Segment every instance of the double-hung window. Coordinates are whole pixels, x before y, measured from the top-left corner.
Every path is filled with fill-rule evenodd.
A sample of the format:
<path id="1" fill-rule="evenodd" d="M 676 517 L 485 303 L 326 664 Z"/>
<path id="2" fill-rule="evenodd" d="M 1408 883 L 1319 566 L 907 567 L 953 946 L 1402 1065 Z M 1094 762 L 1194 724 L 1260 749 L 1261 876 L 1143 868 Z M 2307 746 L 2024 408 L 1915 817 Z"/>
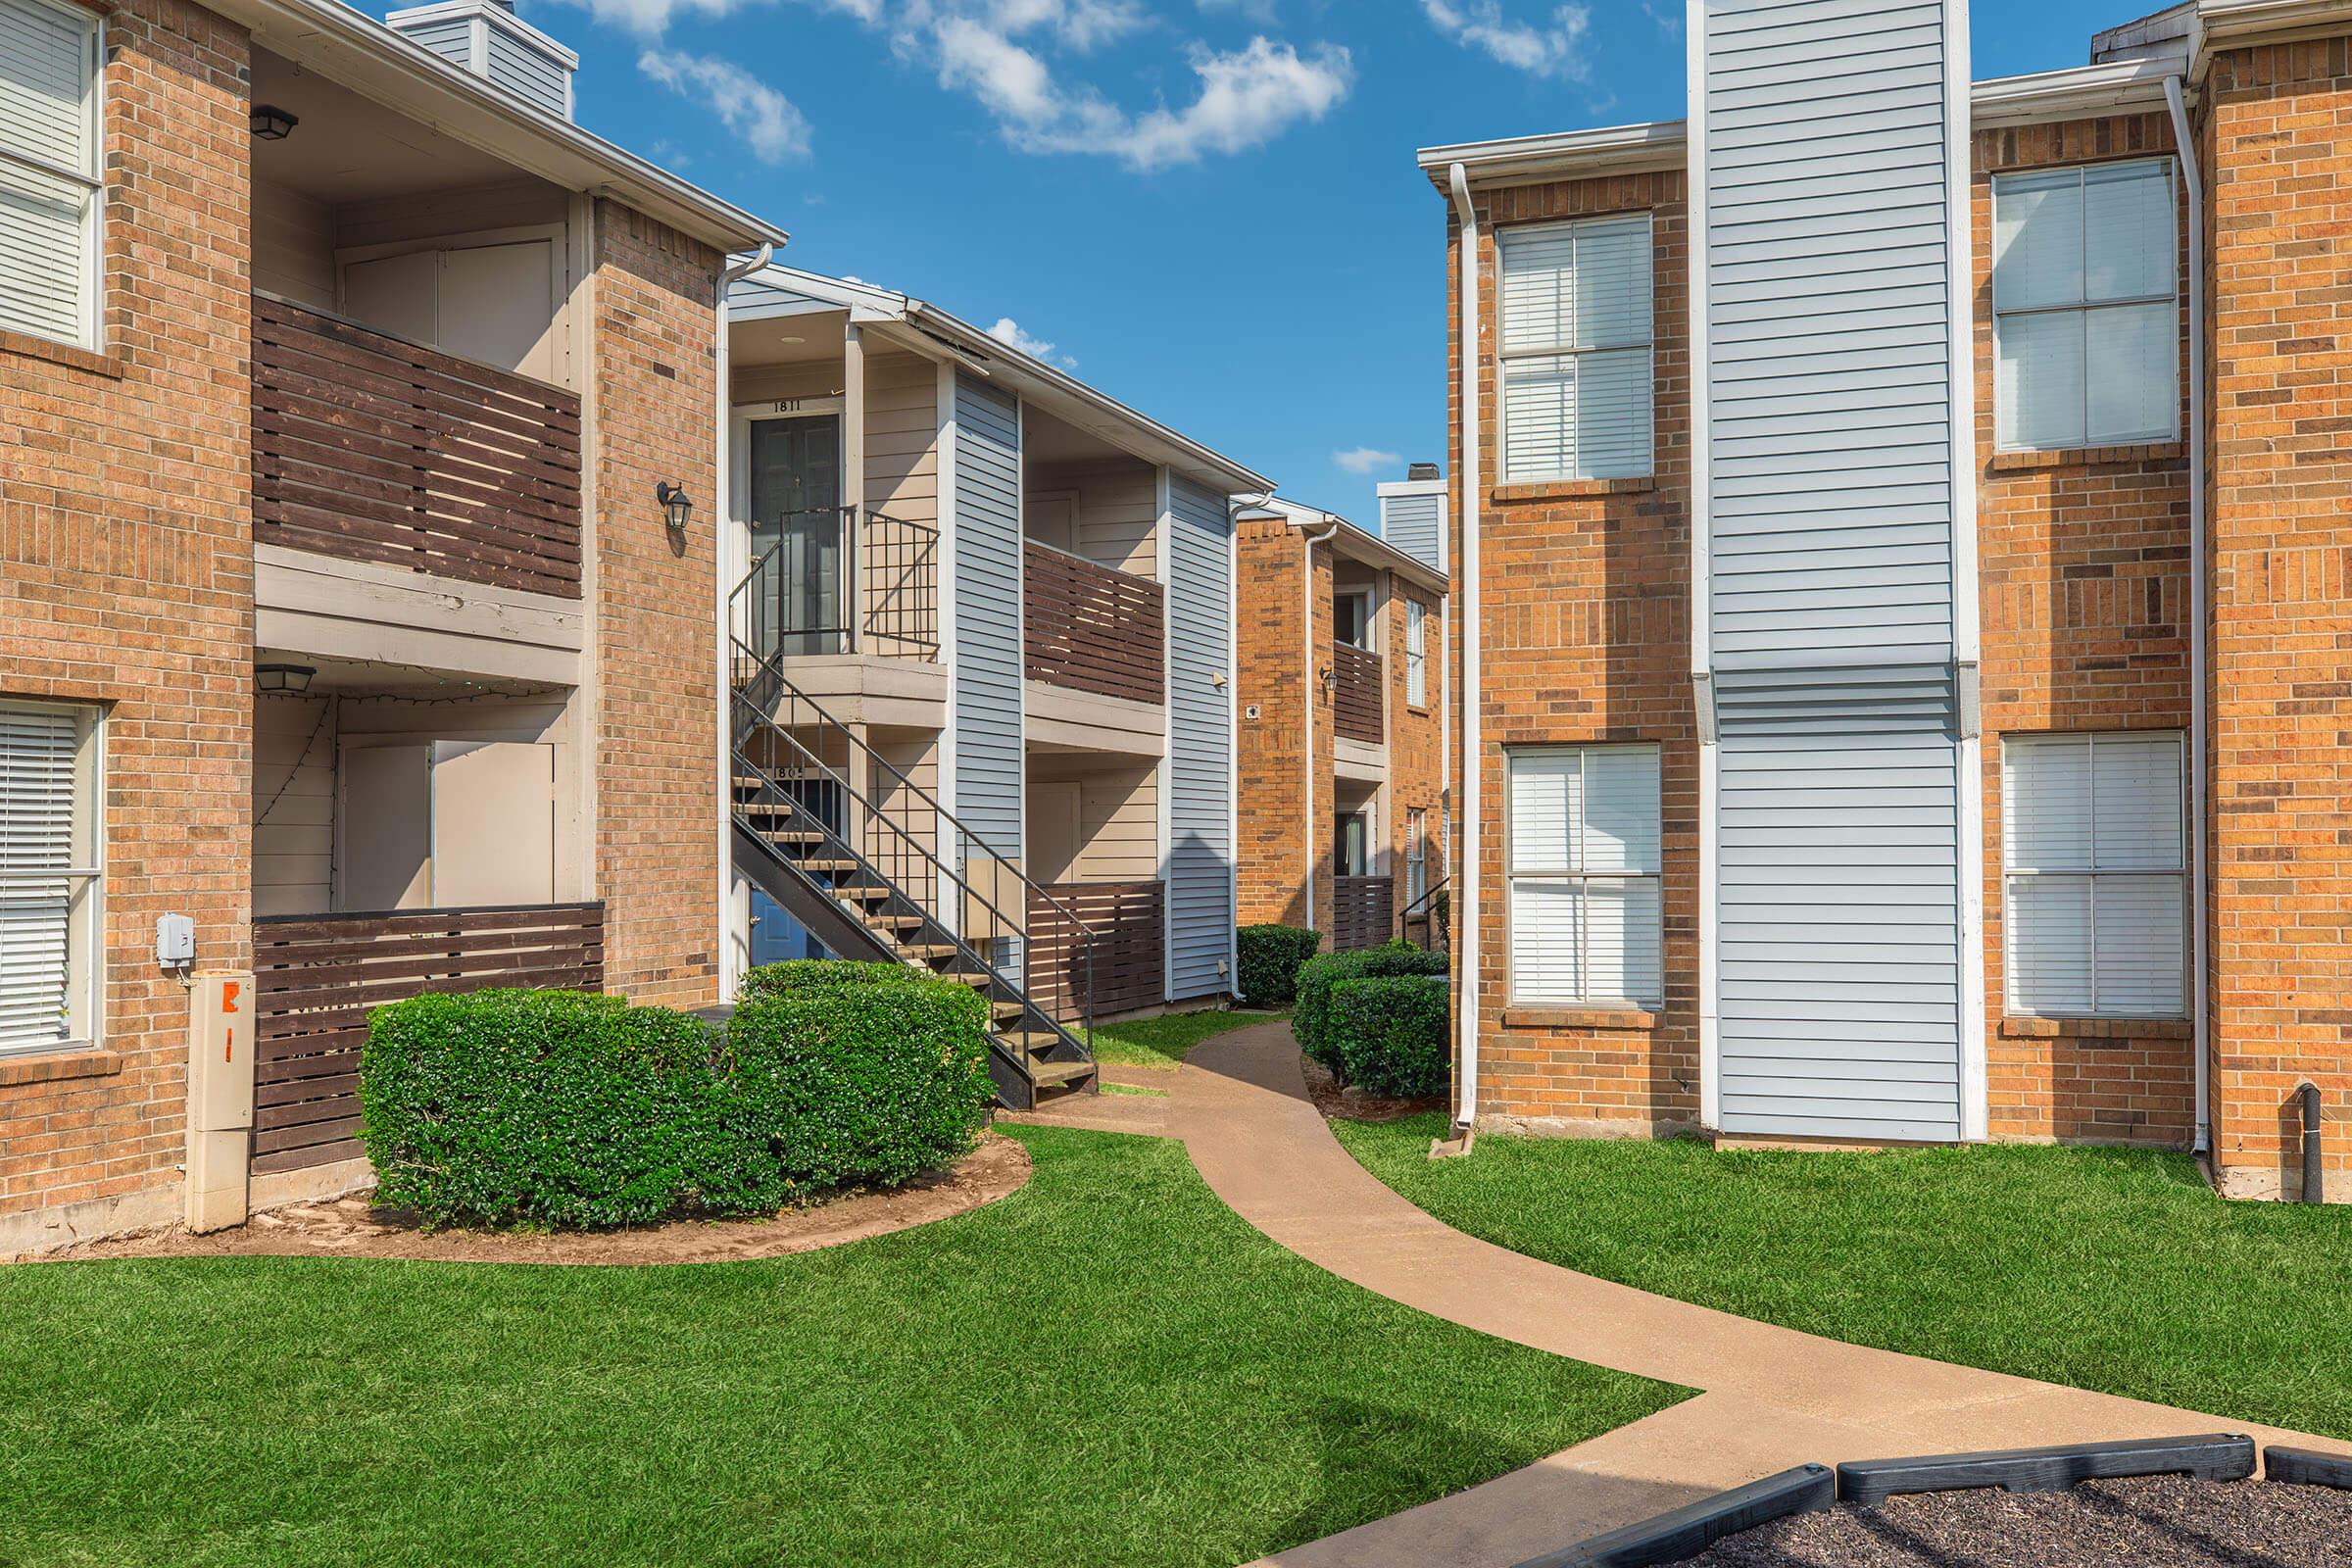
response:
<path id="1" fill-rule="evenodd" d="M 101 183 L 97 93 L 101 22 L 91 13 L 60 0 L 0 0 L 0 328 L 92 350 L 97 347 L 98 239 Z"/>
<path id="2" fill-rule="evenodd" d="M 1405 602 L 1405 666 L 1408 707 L 1424 707 L 1428 705 L 1426 609 L 1418 600 L 1407 598 Z"/>
<path id="3" fill-rule="evenodd" d="M 1406 839 L 1406 895 L 1408 907 L 1418 903 L 1428 893 L 1427 829 L 1425 808 L 1414 808 L 1407 810 Z"/>
<path id="4" fill-rule="evenodd" d="M 2007 738 L 2001 743 L 2007 1005 L 2011 1013 L 2047 1016 L 2178 1018 L 2185 1014 L 2187 962 L 2184 746 L 2179 733 L 2124 732 Z"/>
<path id="5" fill-rule="evenodd" d="M 94 1040 L 95 975 L 99 886 L 95 712 L 59 705 L 0 704 L 0 1053 L 52 1050 L 67 1042 Z"/>
<path id="6" fill-rule="evenodd" d="M 1999 175 L 1993 180 L 1996 437 L 2003 450 L 2066 449 L 2172 439 L 2180 432 L 2178 270 L 2174 169 L 2171 160 L 2149 160 Z"/>
<path id="7" fill-rule="evenodd" d="M 1510 998 L 1518 1003 L 1656 1005 L 1662 1001 L 1659 752 L 1652 746 L 1514 749 L 1508 759 Z"/>
<path id="8" fill-rule="evenodd" d="M 1500 483 L 1643 477 L 1652 471 L 1653 415 L 1652 236 L 1648 214 L 1499 229 Z"/>

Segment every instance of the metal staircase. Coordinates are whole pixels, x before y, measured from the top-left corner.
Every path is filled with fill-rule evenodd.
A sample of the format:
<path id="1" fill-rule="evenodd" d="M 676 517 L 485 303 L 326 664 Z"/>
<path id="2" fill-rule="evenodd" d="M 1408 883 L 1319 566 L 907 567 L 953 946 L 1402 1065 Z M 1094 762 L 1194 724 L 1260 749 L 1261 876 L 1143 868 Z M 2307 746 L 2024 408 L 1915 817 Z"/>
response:
<path id="1" fill-rule="evenodd" d="M 1099 1086 L 1091 1048 L 1094 936 L 1072 911 L 1020 873 L 1011 859 L 981 841 L 901 769 L 796 685 L 784 671 L 794 638 L 751 633 L 771 646 L 764 653 L 743 640 L 756 622 L 743 604 L 772 580 L 772 561 L 764 557 L 735 592 L 731 744 L 734 860 L 741 872 L 838 956 L 903 962 L 975 988 L 991 1004 L 990 1068 L 1003 1105 L 1028 1110 L 1049 1095 L 1095 1091 Z M 1080 1015 L 1075 1030 L 1038 1005 L 1023 981 L 1031 910 L 1041 910 L 1073 938 Z"/>

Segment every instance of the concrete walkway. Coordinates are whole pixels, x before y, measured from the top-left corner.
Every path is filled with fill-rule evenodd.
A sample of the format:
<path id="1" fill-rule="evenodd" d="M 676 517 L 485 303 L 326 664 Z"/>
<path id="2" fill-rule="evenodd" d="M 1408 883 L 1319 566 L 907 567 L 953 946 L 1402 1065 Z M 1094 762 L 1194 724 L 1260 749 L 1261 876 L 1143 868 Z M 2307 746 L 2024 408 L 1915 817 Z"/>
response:
<path id="1" fill-rule="evenodd" d="M 1702 1391 L 1696 1397 L 1472 1490 L 1282 1554 L 1271 1561 L 1299 1568 L 1507 1565 L 1797 1463 L 2070 1442 L 2231 1431 L 2350 1452 L 2351 1446 L 2196 1413 L 1830 1341 L 1622 1287 L 1515 1253 L 1458 1233 L 1412 1205 L 1362 1169 L 1337 1143 L 1308 1099 L 1288 1025 L 1275 1023 L 1217 1037 L 1197 1048 L 1175 1077 L 1171 1122 L 1203 1178 L 1230 1206 L 1276 1242 L 1333 1273 L 1402 1303 L 1494 1336 L 1581 1360 Z"/>

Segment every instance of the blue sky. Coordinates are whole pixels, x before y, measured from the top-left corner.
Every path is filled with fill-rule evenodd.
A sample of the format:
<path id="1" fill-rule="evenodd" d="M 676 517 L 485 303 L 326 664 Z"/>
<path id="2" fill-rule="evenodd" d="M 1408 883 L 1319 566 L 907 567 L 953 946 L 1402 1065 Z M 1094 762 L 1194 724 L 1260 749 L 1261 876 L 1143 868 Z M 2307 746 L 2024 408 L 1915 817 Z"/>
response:
<path id="1" fill-rule="evenodd" d="M 581 52 L 576 98 L 582 122 L 792 231 L 788 262 L 906 291 L 985 326 L 1003 321 L 1100 387 L 1278 479 L 1284 494 L 1374 521 L 1374 485 L 1415 459 L 1444 459 L 1443 205 L 1412 164 L 1416 146 L 1681 116 L 1684 56 L 1681 0 L 520 0 L 523 14 Z M 1972 8 L 1976 74 L 1983 76 L 2082 64 L 2090 31 L 2129 19 L 2130 2 L 1982 0 Z"/>

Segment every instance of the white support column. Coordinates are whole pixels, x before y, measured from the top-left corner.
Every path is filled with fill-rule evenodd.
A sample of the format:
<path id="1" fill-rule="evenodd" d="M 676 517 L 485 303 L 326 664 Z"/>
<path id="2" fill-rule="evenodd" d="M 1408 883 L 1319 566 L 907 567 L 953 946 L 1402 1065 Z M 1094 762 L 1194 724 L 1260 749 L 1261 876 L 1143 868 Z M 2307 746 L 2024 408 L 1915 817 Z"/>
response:
<path id="1" fill-rule="evenodd" d="M 865 365 L 861 325 L 852 320 L 844 330 L 841 499 L 848 520 L 843 561 L 843 612 L 848 631 L 848 652 L 862 652 L 865 615 L 865 526 L 866 426 L 867 405 Z"/>

